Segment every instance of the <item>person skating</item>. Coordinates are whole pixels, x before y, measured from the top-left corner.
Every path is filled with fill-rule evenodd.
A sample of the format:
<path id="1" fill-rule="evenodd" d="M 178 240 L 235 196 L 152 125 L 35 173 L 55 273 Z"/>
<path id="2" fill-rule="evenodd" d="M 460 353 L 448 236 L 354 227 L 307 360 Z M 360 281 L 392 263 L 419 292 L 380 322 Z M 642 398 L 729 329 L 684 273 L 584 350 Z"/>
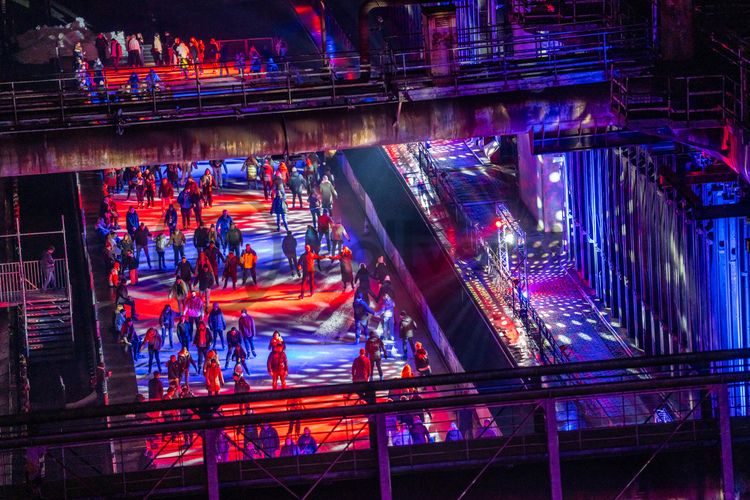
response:
<path id="1" fill-rule="evenodd" d="M 344 246 L 338 258 L 340 266 L 341 277 L 344 293 L 347 289 L 347 285 L 350 285 L 352 290 L 356 289 L 354 285 L 353 260 L 353 255 L 350 249 Z"/>
<path id="2" fill-rule="evenodd" d="M 200 321 L 194 334 L 193 339 L 193 343 L 197 350 L 197 365 L 202 366 L 207 357 L 207 355 L 213 340 L 211 332 L 203 321 Z"/>
<path id="3" fill-rule="evenodd" d="M 177 203 L 179 204 L 180 208 L 182 225 L 182 229 L 185 230 L 189 229 L 191 225 L 191 221 L 192 201 L 189 189 L 186 186 L 179 194 L 177 198 Z"/>
<path id="4" fill-rule="evenodd" d="M 151 271 L 151 266 L 150 255 L 148 247 L 151 234 L 149 230 L 142 221 L 139 226 L 135 231 L 133 237 L 136 247 L 136 262 L 140 265 L 141 252 L 145 252 L 148 268 Z"/>
<path id="5" fill-rule="evenodd" d="M 164 233 L 158 233 L 154 240 L 155 248 L 157 254 L 158 264 L 158 270 L 162 271 L 166 270 L 166 263 L 165 256 L 166 246 L 168 245 L 169 239 Z"/>
<path id="6" fill-rule="evenodd" d="M 216 246 L 214 241 L 209 241 L 209 245 L 205 252 L 205 254 L 211 265 L 212 270 L 214 277 L 215 284 L 218 285 L 219 281 L 218 277 L 219 261 L 224 262 L 225 258 L 220 251 Z"/>
<path id="7" fill-rule="evenodd" d="M 170 208 L 174 209 L 172 205 L 172 200 L 174 196 L 174 188 L 167 178 L 162 178 L 159 188 L 159 195 L 161 202 L 161 209 L 163 213 Z M 176 228 L 176 209 L 174 212 L 174 225 Z M 166 225 L 166 218 L 165 223 Z"/>
<path id="8" fill-rule="evenodd" d="M 329 210 L 327 211 L 332 212 L 333 204 L 333 200 L 337 198 L 338 194 L 335 189 L 332 183 L 329 179 L 328 175 L 323 175 L 318 189 L 319 189 L 321 196 L 321 208 Z"/>
<path id="9" fill-rule="evenodd" d="M 235 383 L 234 390 L 234 394 L 241 393 L 246 393 L 250 392 L 250 386 L 243 376 L 244 373 L 241 365 L 236 365 L 233 374 L 233 379 Z"/>
<path id="10" fill-rule="evenodd" d="M 247 357 L 247 353 L 241 344 L 236 344 L 232 351 L 231 358 L 236 364 L 240 364 L 246 372 L 249 372 L 246 362 Z"/>
<path id="11" fill-rule="evenodd" d="M 399 314 L 400 319 L 399 326 L 399 333 L 402 343 L 402 359 L 407 360 L 407 341 L 411 348 L 413 357 L 416 352 L 416 347 L 414 343 L 414 333 L 417 327 L 416 323 L 403 309 Z"/>
<path id="12" fill-rule="evenodd" d="M 205 252 L 209 245 L 210 240 L 209 235 L 209 230 L 201 223 L 198 228 L 194 231 L 193 238 L 193 242 L 194 246 L 198 252 Z"/>
<path id="13" fill-rule="evenodd" d="M 176 355 L 171 355 L 167 363 L 167 372 L 168 382 L 170 386 L 179 387 L 182 374 L 181 368 Z"/>
<path id="14" fill-rule="evenodd" d="M 177 319 L 176 328 L 176 332 L 181 348 L 189 348 L 191 341 L 190 328 L 189 324 L 185 321 L 183 316 L 181 314 Z"/>
<path id="15" fill-rule="evenodd" d="M 298 270 L 302 271 L 302 276 L 299 299 L 304 298 L 304 290 L 306 282 L 307 282 L 309 286 L 310 296 L 312 296 L 314 287 L 315 277 L 315 263 L 325 258 L 313 252 L 310 246 L 306 245 L 304 253 L 299 257 L 298 264 Z"/>
<path id="16" fill-rule="evenodd" d="M 128 288 L 124 279 L 119 282 L 116 291 L 116 296 L 115 305 L 126 305 L 130 307 L 130 312 L 132 320 L 137 320 L 138 318 L 136 312 L 136 305 L 135 300 L 129 296 Z"/>
<path id="17" fill-rule="evenodd" d="M 309 210 L 311 214 L 312 228 L 317 229 L 318 220 L 321 214 L 321 205 L 320 200 L 316 192 L 313 189 L 309 194 L 308 198 L 308 202 Z"/>
<path id="18" fill-rule="evenodd" d="M 383 321 L 383 338 L 389 342 L 394 340 L 395 305 L 393 299 L 388 294 L 384 294 L 383 301 L 379 313 L 379 314 Z"/>
<path id="19" fill-rule="evenodd" d="M 205 262 L 197 270 L 197 274 L 198 288 L 203 296 L 203 301 L 207 312 L 208 305 L 210 302 L 210 293 L 211 289 L 216 283 L 213 269 L 209 263 Z"/>
<path id="20" fill-rule="evenodd" d="M 149 401 L 158 401 L 163 399 L 164 395 L 164 388 L 163 384 L 160 379 L 161 371 L 154 371 L 152 377 L 148 383 L 148 397 Z"/>
<path id="21" fill-rule="evenodd" d="M 357 291 L 362 293 L 366 297 L 371 297 L 375 300 L 376 296 L 372 290 L 371 285 L 370 274 L 365 264 L 361 262 L 359 268 L 355 276 L 355 282 L 358 283 L 358 287 Z"/>
<path id="22" fill-rule="evenodd" d="M 175 323 L 175 314 L 171 307 L 171 305 L 167 303 L 162 310 L 159 317 L 159 325 L 161 329 L 161 341 L 163 346 L 167 338 L 169 339 L 170 350 L 173 346 L 173 331 Z"/>
<path id="23" fill-rule="evenodd" d="M 184 315 L 189 326 L 188 330 L 191 337 L 192 337 L 200 322 L 202 321 L 204 313 L 204 304 L 202 298 L 198 295 L 196 291 L 192 291 L 189 297 L 185 300 L 184 307 Z"/>
<path id="24" fill-rule="evenodd" d="M 281 389 L 286 389 L 286 377 L 288 373 L 288 364 L 287 357 L 282 345 L 277 345 L 269 355 L 267 362 L 267 369 L 269 374 L 272 378 L 272 388 L 275 390 L 279 388 L 279 381 L 280 383 Z"/>
<path id="25" fill-rule="evenodd" d="M 179 363 L 182 375 L 184 375 L 184 382 L 187 386 L 189 383 L 189 369 L 192 365 L 197 376 L 199 372 L 198 366 L 195 361 L 192 357 L 189 351 L 187 346 L 183 346 L 178 355 L 178 363 Z"/>
<path id="26" fill-rule="evenodd" d="M 213 206 L 213 190 L 215 185 L 215 181 L 212 173 L 210 169 L 206 169 L 203 176 L 201 178 L 199 183 L 203 197 L 203 206 L 204 208 Z"/>
<path id="27" fill-rule="evenodd" d="M 325 236 L 325 238 L 328 254 L 333 254 L 332 250 L 331 235 L 331 226 L 333 221 L 329 214 L 328 209 L 323 209 L 323 213 L 318 220 L 318 226 L 317 230 L 321 246 L 322 246 L 323 240 Z"/>
<path id="28" fill-rule="evenodd" d="M 184 259 L 185 257 L 184 247 L 186 242 L 186 238 L 184 234 L 179 230 L 181 229 L 175 227 L 170 236 L 167 246 L 172 246 L 173 250 L 173 254 L 174 264 L 176 268 L 180 259 Z"/>
<path id="29" fill-rule="evenodd" d="M 221 367 L 216 358 L 215 357 L 210 359 L 205 369 L 205 378 L 207 391 L 209 396 L 218 395 L 221 388 L 225 384 Z"/>
<path id="30" fill-rule="evenodd" d="M 241 230 L 235 225 L 237 224 L 231 223 L 227 235 L 227 242 L 229 250 L 234 251 L 235 255 L 240 255 L 240 249 L 242 245 L 243 241 L 243 236 Z"/>
<path id="31" fill-rule="evenodd" d="M 131 238 L 133 238 L 136 231 L 139 228 L 140 224 L 139 216 L 135 208 L 131 206 L 128 210 L 126 214 L 126 229 Z"/>
<path id="32" fill-rule="evenodd" d="M 189 295 L 189 289 L 187 283 L 178 275 L 175 280 L 169 291 L 168 296 L 169 300 L 173 298 L 176 300 L 178 307 L 178 314 L 181 315 L 184 313 L 184 308 L 185 302 Z"/>
<path id="33" fill-rule="evenodd" d="M 147 346 L 148 352 L 148 372 L 151 372 L 152 363 L 155 359 L 157 365 L 157 369 L 161 371 L 160 353 L 162 345 L 161 337 L 155 328 L 152 327 L 147 330 L 144 336 L 142 344 L 139 347 L 139 352 L 143 349 L 144 345 Z"/>
<path id="34" fill-rule="evenodd" d="M 332 226 L 330 236 L 332 243 L 331 254 L 338 255 L 342 250 L 344 238 L 348 241 L 351 239 L 346 230 L 340 218 L 338 222 L 334 222 Z"/>
<path id="35" fill-rule="evenodd" d="M 288 206 L 281 192 L 277 191 L 273 200 L 271 208 L 270 213 L 271 214 L 276 216 L 276 231 L 280 231 L 280 224 L 283 223 L 285 230 L 289 231 L 286 219 L 286 215 L 288 211 Z"/>
<path id="36" fill-rule="evenodd" d="M 239 261 L 233 250 L 230 250 L 226 258 L 223 273 L 224 282 L 223 289 L 226 289 L 229 280 L 231 280 L 233 290 L 236 290 L 237 272 Z"/>
<path id="37" fill-rule="evenodd" d="M 370 315 L 375 314 L 375 311 L 370 306 L 366 298 L 360 290 L 358 290 L 355 295 L 353 306 L 354 317 L 355 321 L 355 343 L 358 344 L 360 339 L 361 334 L 366 340 L 368 337 L 368 323 Z"/>
<path id="38" fill-rule="evenodd" d="M 414 361 L 417 372 L 422 376 L 426 376 L 431 375 L 431 369 L 430 367 L 428 353 L 423 347 L 421 342 L 415 342 L 415 348 Z"/>
<path id="39" fill-rule="evenodd" d="M 273 333 L 268 346 L 268 350 L 271 351 L 278 345 L 280 345 L 284 351 L 286 349 L 286 345 L 284 340 L 281 336 L 280 332 L 277 330 L 273 332 Z"/>
<path id="40" fill-rule="evenodd" d="M 289 263 L 290 269 L 293 277 L 296 273 L 301 278 L 301 274 L 297 266 L 297 242 L 291 231 L 287 231 L 286 235 L 282 241 L 282 250 Z"/>
<path id="41" fill-rule="evenodd" d="M 214 302 L 208 317 L 208 325 L 211 331 L 213 338 L 212 349 L 216 350 L 216 345 L 217 339 L 221 339 L 221 346 L 222 350 L 225 349 L 224 335 L 224 331 L 226 328 L 226 323 L 225 318 L 218 302 Z"/>
<path id="42" fill-rule="evenodd" d="M 256 271 L 258 258 L 256 253 L 252 248 L 250 244 L 246 244 L 245 248 L 240 257 L 239 262 L 242 269 L 242 284 L 245 286 L 248 274 L 252 277 L 253 284 L 257 286 L 257 276 Z"/>
<path id="43" fill-rule="evenodd" d="M 227 349 L 225 359 L 225 364 L 224 368 L 227 369 L 229 362 L 231 356 L 234 351 L 234 347 L 242 343 L 242 337 L 240 332 L 234 326 L 226 333 L 227 343 Z"/>
<path id="44" fill-rule="evenodd" d="M 371 375 L 371 364 L 369 359 L 366 354 L 366 350 L 362 347 L 359 351 L 359 356 L 353 360 L 351 369 L 352 383 L 358 383 L 369 382 Z M 357 392 L 360 400 L 365 401 L 366 394 L 363 392 Z"/>
<path id="45" fill-rule="evenodd" d="M 230 227 L 233 223 L 233 218 L 229 215 L 227 210 L 223 210 L 221 216 L 217 219 L 216 226 L 217 231 L 221 249 L 222 252 L 226 252 L 228 245 L 227 237 Z"/>
<path id="46" fill-rule="evenodd" d="M 247 351 L 248 350 L 256 357 L 256 352 L 254 346 L 254 338 L 256 334 L 256 328 L 254 320 L 252 316 L 248 314 L 246 309 L 242 309 L 238 324 L 239 332 L 241 336 L 241 340 L 244 344 Z"/>
<path id="47" fill-rule="evenodd" d="M 305 245 L 309 245 L 312 250 L 315 254 L 320 254 L 321 246 L 321 241 L 319 237 L 316 229 L 308 225 L 305 234 Z M 321 266 L 319 261 L 318 264 L 318 270 L 322 272 Z"/>
<path id="48" fill-rule="evenodd" d="M 301 176 L 296 168 L 293 168 L 289 182 L 290 186 L 290 190 L 292 194 L 293 199 L 292 204 L 292 209 L 295 209 L 296 201 L 299 200 L 299 208 L 303 210 L 303 205 L 302 198 L 303 190 L 307 188 L 305 179 Z"/>
<path id="49" fill-rule="evenodd" d="M 371 330 L 369 333 L 369 337 L 366 342 L 365 349 L 370 362 L 370 379 L 371 381 L 374 374 L 374 369 L 377 368 L 380 380 L 383 381 L 382 363 L 382 359 L 387 359 L 387 354 L 382 340 L 377 335 L 375 331 Z"/>
<path id="50" fill-rule="evenodd" d="M 264 196 L 265 199 L 268 200 L 271 194 L 273 186 L 273 168 L 270 163 L 270 159 L 266 159 L 264 163 L 261 168 L 261 177 L 263 186 Z"/>

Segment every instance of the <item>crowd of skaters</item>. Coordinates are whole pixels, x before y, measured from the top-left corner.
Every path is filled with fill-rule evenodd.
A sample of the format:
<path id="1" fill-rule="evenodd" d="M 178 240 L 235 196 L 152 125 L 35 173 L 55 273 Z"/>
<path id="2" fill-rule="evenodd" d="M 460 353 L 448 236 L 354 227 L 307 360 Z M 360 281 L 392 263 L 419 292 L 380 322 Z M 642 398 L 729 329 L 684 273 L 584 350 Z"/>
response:
<path id="1" fill-rule="evenodd" d="M 206 42 L 198 37 L 179 37 L 165 30 L 163 33 L 155 33 L 149 38 L 151 55 L 156 67 L 167 66 L 177 67 L 184 77 L 189 78 L 191 68 L 197 77 L 207 68 L 218 69 L 218 77 L 236 75 L 243 79 L 246 75 L 251 77 L 260 76 L 265 73 L 279 71 L 279 63 L 283 63 L 286 59 L 288 48 L 286 41 L 282 38 L 271 40 L 257 48 L 251 44 L 245 54 L 245 47 L 234 47 L 211 38 Z M 122 67 L 133 69 L 145 66 L 146 41 L 142 33 L 130 33 L 124 40 L 124 44 L 113 34 L 99 33 L 94 42 L 96 54 L 87 54 L 80 42 L 75 44 L 73 50 L 73 68 L 83 88 L 93 88 L 104 84 L 104 69 L 110 67 L 117 72 Z M 132 72 L 127 85 L 136 95 L 144 84 L 148 91 L 158 87 L 161 80 L 157 72 L 152 69 L 142 82 L 137 72 Z"/>
<path id="2" fill-rule="evenodd" d="M 103 195 L 97 229 L 105 243 L 105 253 L 110 267 L 109 284 L 113 289 L 116 307 L 114 331 L 135 362 L 148 352 L 149 399 L 168 399 L 192 395 L 189 372 L 203 377 L 208 395 L 220 394 L 227 383 L 223 371 L 230 369 L 235 392 L 249 392 L 247 361 L 257 357 L 255 321 L 249 309 L 243 309 L 235 325 L 229 325 L 218 302 L 211 302 L 211 290 L 217 286 L 236 288 L 241 273 L 241 286 L 260 286 L 256 270 L 259 257 L 235 223 L 226 209 L 214 222 L 204 220 L 203 208 L 212 206 L 217 195 L 221 196 L 227 169 L 222 161 L 211 161 L 196 182 L 193 174 L 198 168 L 197 163 L 137 167 L 103 172 Z M 354 271 L 352 251 L 345 244 L 350 238 L 340 217 L 333 216 L 337 195 L 334 174 L 313 154 L 293 166 L 267 158 L 248 157 L 241 169 L 249 190 L 262 190 L 286 260 L 291 278 L 300 280 L 300 299 L 315 292 L 316 274 L 323 272 L 320 261 L 338 262 L 343 291 L 355 289 L 353 305 L 356 344 L 365 341 L 351 367 L 352 382 L 364 382 L 383 378 L 382 359 L 399 355 L 406 361 L 410 349 L 415 369 L 402 372 L 402 377 L 432 373 L 426 348 L 414 340 L 417 323 L 405 310 L 397 311 L 391 271 L 382 255 L 369 266 L 362 262 Z M 156 251 L 158 272 L 175 274 L 165 291 L 166 298 L 157 325 L 139 333 L 136 300 L 129 295 L 128 286 L 138 286 L 138 272 L 145 266 L 152 270 L 151 247 Z M 275 330 L 267 348 L 266 368 L 274 389 L 286 389 L 289 366 L 284 338 Z M 311 215 L 305 229 L 304 251 L 298 255 L 298 242 L 286 219 L 288 211 L 307 210 Z M 154 233 L 139 218 L 138 209 L 159 209 L 166 230 Z M 193 263 L 184 255 L 188 241 L 184 231 L 195 228 L 191 242 L 199 255 Z M 125 194 L 127 203 L 135 196 L 122 217 L 113 196 L 116 192 Z M 166 360 L 161 360 L 162 347 L 174 348 L 176 342 L 180 349 Z M 388 397 L 420 398 L 416 390 Z M 396 325 L 402 352 L 395 346 Z M 169 384 L 165 391 L 161 379 L 164 372 Z M 170 247 L 172 252 L 171 264 L 164 256 Z M 368 399 L 360 394 L 361 403 Z"/>

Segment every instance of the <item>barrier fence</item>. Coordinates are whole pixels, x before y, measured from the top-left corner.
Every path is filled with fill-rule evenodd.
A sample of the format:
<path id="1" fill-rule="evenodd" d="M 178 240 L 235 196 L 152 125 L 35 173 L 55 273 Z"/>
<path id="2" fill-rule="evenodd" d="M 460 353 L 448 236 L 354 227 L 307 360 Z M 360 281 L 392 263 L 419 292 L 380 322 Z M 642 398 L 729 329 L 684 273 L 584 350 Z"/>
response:
<path id="1" fill-rule="evenodd" d="M 526 460 L 549 461 L 551 474 L 559 473 L 559 459 L 585 454 L 590 457 L 607 456 L 629 450 L 655 455 L 668 448 L 715 447 L 718 435 L 725 467 L 723 480 L 731 482 L 731 440 L 750 436 L 750 427 L 741 410 L 730 406 L 727 390 L 750 379 L 750 373 L 734 370 L 750 356 L 750 349 L 552 366 L 422 377 L 413 379 L 168 400 L 154 402 L 0 417 L 0 450 L 14 454 L 19 462 L 31 460 L 43 469 L 40 479 L 44 491 L 75 497 L 146 494 L 204 490 L 213 467 L 221 484 L 277 486 L 297 496 L 286 484 L 291 480 L 309 485 L 309 494 L 322 479 L 370 477 L 385 469 L 398 473 L 420 467 L 449 469 L 464 462 L 475 467 Z M 635 410 L 616 419 L 593 420 L 568 410 L 603 398 L 621 400 Z M 631 402 L 648 394 L 667 394 L 675 416 L 668 419 Z M 15 492 L 24 480 L 18 476 L 6 478 L 4 494 Z M 465 418 L 481 408 L 489 418 L 482 422 Z M 302 440 L 302 450 L 295 447 L 298 436 L 307 432 L 316 442 Z M 566 375 L 588 381 L 583 385 L 571 385 Z M 546 381 L 529 388 L 519 379 Z M 466 392 L 465 383 L 475 383 L 480 392 Z M 652 378 L 645 379 L 639 371 L 647 369 Z M 729 429 L 729 415 L 736 417 Z"/>
<path id="2" fill-rule="evenodd" d="M 368 55 L 366 64 L 358 53 L 337 53 L 334 65 L 328 56 L 300 56 L 271 64 L 266 60 L 258 67 L 246 66 L 242 70 L 232 61 L 224 67 L 218 63 L 97 71 L 84 70 L 47 79 L 0 83 L 0 132 L 11 133 L 26 130 L 43 130 L 63 127 L 118 126 L 128 121 L 171 120 L 193 118 L 207 112 L 243 113 L 337 105 L 354 105 L 396 99 L 398 94 L 420 88 L 447 87 L 457 96 L 465 85 L 496 86 L 501 83 L 504 90 L 548 85 L 562 78 L 588 82 L 606 80 L 613 66 L 621 70 L 637 71 L 650 65 L 651 56 L 643 25 L 556 32 L 524 36 L 499 44 L 493 43 L 467 57 L 460 47 L 450 49 L 446 59 L 443 53 L 427 54 L 424 48 L 399 52 L 383 51 Z M 160 81 L 146 82 L 148 69 L 155 69 Z M 138 82 L 129 80 L 133 74 L 138 75 Z M 435 60 L 449 61 L 437 64 Z"/>

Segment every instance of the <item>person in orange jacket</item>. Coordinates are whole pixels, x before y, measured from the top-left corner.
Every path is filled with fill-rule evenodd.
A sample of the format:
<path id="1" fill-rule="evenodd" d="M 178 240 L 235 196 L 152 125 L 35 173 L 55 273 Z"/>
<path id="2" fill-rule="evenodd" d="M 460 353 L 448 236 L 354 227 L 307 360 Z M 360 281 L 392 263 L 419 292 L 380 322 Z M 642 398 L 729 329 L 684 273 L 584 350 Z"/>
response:
<path id="1" fill-rule="evenodd" d="M 315 262 L 323 259 L 330 258 L 321 256 L 312 251 L 310 244 L 305 246 L 305 252 L 298 258 L 298 270 L 301 270 L 302 274 L 302 278 L 299 299 L 304 298 L 304 293 L 305 283 L 308 282 L 309 284 L 310 295 L 313 295 L 315 269 Z"/>
<path id="2" fill-rule="evenodd" d="M 221 388 L 225 384 L 221 367 L 215 356 L 210 359 L 205 370 L 205 378 L 207 391 L 209 396 L 219 394 Z"/>
<path id="3" fill-rule="evenodd" d="M 286 389 L 286 377 L 288 373 L 288 362 L 286 354 L 284 351 L 283 345 L 277 344 L 269 355 L 267 362 L 267 369 L 269 374 L 272 378 L 272 387 L 275 391 L 278 387 L 279 380 L 281 384 L 281 389 Z"/>

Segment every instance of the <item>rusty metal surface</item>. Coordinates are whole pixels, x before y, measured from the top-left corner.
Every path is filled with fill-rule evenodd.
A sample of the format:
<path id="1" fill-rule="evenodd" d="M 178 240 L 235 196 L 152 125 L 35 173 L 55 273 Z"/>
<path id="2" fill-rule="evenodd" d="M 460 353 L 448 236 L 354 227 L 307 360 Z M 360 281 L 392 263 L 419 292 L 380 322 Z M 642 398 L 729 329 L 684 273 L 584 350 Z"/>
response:
<path id="1" fill-rule="evenodd" d="M 352 148 L 429 139 L 444 139 L 527 132 L 532 125 L 567 123 L 615 123 L 610 111 L 609 89 L 607 84 L 591 84 L 543 90 L 539 92 L 521 92 L 404 103 L 396 125 L 398 103 L 389 103 L 351 109 L 343 108 L 236 118 L 225 118 L 173 124 L 129 124 L 122 135 L 117 135 L 114 127 L 27 134 L 0 138 L 0 176 L 31 175 L 118 167 L 246 156 L 250 154 L 281 153 L 288 147 L 289 153 L 331 149 Z"/>

